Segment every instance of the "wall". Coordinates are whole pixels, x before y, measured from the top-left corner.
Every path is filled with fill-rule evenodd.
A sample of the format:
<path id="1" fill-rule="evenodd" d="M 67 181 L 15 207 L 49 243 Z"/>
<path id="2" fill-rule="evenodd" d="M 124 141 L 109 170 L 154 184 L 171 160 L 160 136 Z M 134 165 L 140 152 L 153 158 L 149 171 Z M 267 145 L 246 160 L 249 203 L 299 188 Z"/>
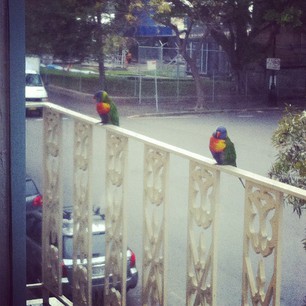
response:
<path id="1" fill-rule="evenodd" d="M 0 8 L 1 15 L 0 20 L 0 45 L 5 47 L 0 47 L 0 128 L 0 196 L 0 222 L 1 226 L 0 243 L 1 246 L 0 251 L 0 273 L 1 279 L 6 281 L 2 282 L 0 288 L 0 305 L 8 305 L 10 288 L 10 273 L 9 269 L 10 265 L 9 242 L 9 230 L 10 224 L 9 219 L 9 209 L 7 203 L 9 203 L 9 186 L 8 177 L 9 159 L 8 155 L 9 149 L 9 142 L 8 137 L 9 133 L 7 116 L 8 110 L 8 100 L 9 96 L 8 89 L 8 67 L 7 63 L 8 55 L 8 50 L 6 47 L 8 43 L 8 38 L 7 34 L 8 30 L 7 21 L 7 1 L 0 1 Z"/>

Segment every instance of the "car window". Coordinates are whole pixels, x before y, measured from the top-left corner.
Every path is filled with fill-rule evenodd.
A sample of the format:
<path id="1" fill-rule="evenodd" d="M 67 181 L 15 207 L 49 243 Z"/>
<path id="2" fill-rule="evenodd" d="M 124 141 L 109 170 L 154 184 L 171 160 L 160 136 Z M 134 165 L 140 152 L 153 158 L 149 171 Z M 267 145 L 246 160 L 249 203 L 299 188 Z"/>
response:
<path id="1" fill-rule="evenodd" d="M 41 78 L 39 74 L 26 74 L 26 86 L 42 86 L 42 82 Z"/>
<path id="2" fill-rule="evenodd" d="M 93 252 L 92 256 L 94 257 L 98 257 L 105 256 L 105 234 L 103 233 L 94 233 L 92 239 L 92 244 Z M 63 257 L 66 259 L 72 259 L 73 257 L 73 237 L 71 236 L 64 236 L 63 239 Z"/>
<path id="3" fill-rule="evenodd" d="M 26 196 L 30 196 L 35 195 L 39 193 L 38 190 L 32 180 L 26 180 Z"/>

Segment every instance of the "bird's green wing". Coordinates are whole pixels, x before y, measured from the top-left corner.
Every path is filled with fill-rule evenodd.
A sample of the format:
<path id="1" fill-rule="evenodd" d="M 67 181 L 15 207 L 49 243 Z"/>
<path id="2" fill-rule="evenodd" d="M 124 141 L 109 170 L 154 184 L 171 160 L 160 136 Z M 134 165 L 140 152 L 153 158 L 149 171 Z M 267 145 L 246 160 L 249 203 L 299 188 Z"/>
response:
<path id="1" fill-rule="evenodd" d="M 116 106 L 111 99 L 107 93 L 108 92 L 103 91 L 102 101 L 110 104 L 110 109 L 109 116 L 110 120 L 113 125 L 119 126 L 119 116 L 118 111 Z"/>
<path id="2" fill-rule="evenodd" d="M 109 116 L 110 114 L 111 123 L 117 126 L 119 126 L 119 116 L 117 108 L 115 104 L 111 101 L 110 100 L 110 104 L 111 106 Z"/>
<path id="3" fill-rule="evenodd" d="M 235 148 L 233 143 L 228 136 L 225 140 L 226 146 L 225 150 L 224 151 L 224 164 L 227 165 L 231 165 L 236 167 L 236 153 Z"/>

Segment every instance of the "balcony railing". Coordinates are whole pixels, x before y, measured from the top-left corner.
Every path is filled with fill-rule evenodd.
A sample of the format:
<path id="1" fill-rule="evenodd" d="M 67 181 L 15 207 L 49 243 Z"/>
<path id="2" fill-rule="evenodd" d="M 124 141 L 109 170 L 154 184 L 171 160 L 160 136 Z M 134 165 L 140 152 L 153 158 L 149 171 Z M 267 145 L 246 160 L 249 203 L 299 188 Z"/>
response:
<path id="1" fill-rule="evenodd" d="M 104 295 L 105 305 L 126 305 L 126 248 L 130 239 L 127 216 L 134 209 L 132 203 L 128 203 L 128 189 L 132 188 L 142 196 L 143 220 L 138 220 L 142 225 L 142 235 L 141 270 L 142 305 L 170 305 L 168 296 L 169 246 L 169 225 L 173 214 L 170 210 L 170 189 L 174 186 L 181 186 L 179 176 L 173 176 L 173 161 L 177 158 L 188 166 L 185 191 L 179 187 L 174 191 L 179 195 L 186 196 L 187 204 L 186 214 L 187 234 L 180 239 L 186 239 L 186 252 L 183 256 L 187 262 L 182 263 L 186 280 L 185 305 L 217 305 L 217 284 L 220 273 L 219 269 L 217 243 L 220 218 L 222 187 L 221 173 L 244 180 L 244 206 L 239 205 L 239 209 L 244 211 L 244 226 L 241 235 L 243 241 L 236 242 L 243 244 L 241 259 L 242 274 L 241 293 L 241 305 L 280 305 L 281 278 L 282 202 L 285 194 L 306 200 L 306 191 L 230 166 L 216 166 L 212 160 L 199 155 L 115 126 L 99 126 L 97 120 L 49 103 L 43 103 L 43 152 L 44 201 L 43 212 L 43 278 L 42 282 L 44 290 L 64 301 L 61 286 L 63 189 L 66 163 L 64 157 L 72 160 L 72 185 L 74 224 L 74 266 L 73 305 L 92 305 L 91 276 L 92 251 L 91 238 L 91 212 L 96 203 L 93 203 L 94 188 L 97 177 L 95 158 L 101 155 L 103 174 L 99 171 L 100 175 L 105 178 L 105 184 L 100 187 L 104 191 L 103 195 L 106 220 L 106 277 Z M 133 176 L 135 171 L 129 164 L 131 159 L 143 163 L 141 184 L 135 186 Z M 71 150 L 64 150 L 67 139 L 67 117 L 73 138 Z M 121 292 L 111 287 L 110 276 L 118 278 L 122 286 Z M 140 155 L 136 155 L 133 146 L 137 146 Z M 81 264 L 77 264 L 77 258 L 81 258 Z M 103 140 L 97 144 L 96 137 Z M 139 156 L 143 156 L 143 162 L 139 161 Z"/>

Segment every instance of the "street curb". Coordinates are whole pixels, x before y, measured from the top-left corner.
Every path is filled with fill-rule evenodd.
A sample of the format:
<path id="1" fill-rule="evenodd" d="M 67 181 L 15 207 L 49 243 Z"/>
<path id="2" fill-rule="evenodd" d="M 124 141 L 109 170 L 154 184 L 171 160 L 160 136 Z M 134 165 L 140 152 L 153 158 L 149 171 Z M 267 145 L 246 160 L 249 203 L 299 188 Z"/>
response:
<path id="1" fill-rule="evenodd" d="M 282 107 L 264 107 L 260 108 L 246 108 L 240 109 L 236 108 L 232 109 L 226 109 L 204 110 L 192 110 L 194 109 L 183 111 L 174 112 L 172 111 L 158 113 L 160 112 L 150 113 L 140 114 L 129 116 L 127 117 L 129 118 L 150 117 L 178 116 L 183 115 L 196 115 L 207 114 L 222 113 L 226 113 L 241 112 L 239 113 L 248 112 L 256 112 L 277 111 L 282 111 L 285 109 Z"/>

